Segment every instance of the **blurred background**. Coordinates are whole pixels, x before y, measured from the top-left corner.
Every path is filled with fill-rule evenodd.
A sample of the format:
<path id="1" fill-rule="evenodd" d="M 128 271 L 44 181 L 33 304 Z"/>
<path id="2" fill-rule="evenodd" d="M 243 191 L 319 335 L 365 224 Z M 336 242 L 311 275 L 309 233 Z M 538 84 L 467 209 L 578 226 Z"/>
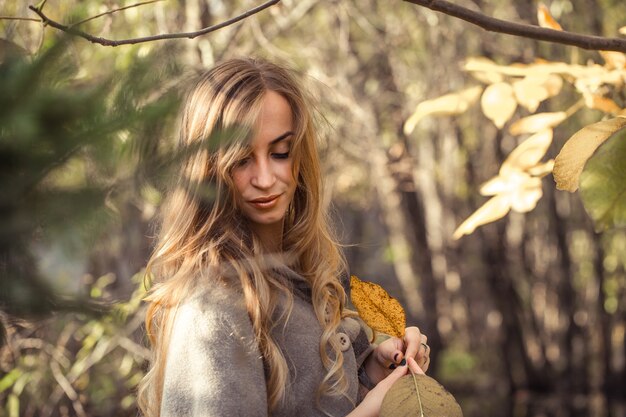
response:
<path id="1" fill-rule="evenodd" d="M 506 129 L 509 123 L 533 113 L 519 106 L 501 130 L 474 104 L 452 116 L 424 117 L 410 133 L 403 127 L 420 102 L 482 83 L 462 69 L 468 57 L 484 57 L 503 65 L 531 63 L 538 59 L 569 64 L 605 64 L 597 52 L 485 32 L 471 24 L 398 0 L 284 0 L 261 13 L 202 37 L 107 47 L 76 37 L 63 38 L 58 30 L 34 21 L 0 19 L 0 318 L 2 325 L 0 361 L 0 414 L 10 416 L 135 416 L 135 388 L 144 373 L 149 352 L 143 336 L 142 271 L 150 254 L 163 187 L 179 156 L 172 152 L 178 95 L 195 73 L 227 57 L 255 55 L 286 63 L 303 73 L 320 107 L 327 198 L 353 275 L 380 284 L 404 305 L 410 322 L 427 334 L 432 353 L 429 373 L 455 395 L 467 417 L 626 416 L 626 233 L 622 228 L 596 233 L 579 195 L 556 190 L 551 174 L 542 179 L 542 196 L 534 210 L 524 214 L 514 212 L 457 240 L 451 238 L 456 227 L 487 200 L 477 190 L 493 176 L 520 140 Z M 119 39 L 194 30 L 227 20 L 261 3 L 244 0 L 167 0 L 141 5 L 80 24 L 80 29 L 104 38 Z M 626 22 L 623 0 L 555 0 L 546 3 L 552 15 L 569 31 L 615 37 Z M 134 3 L 98 0 L 49 0 L 43 9 L 48 17 L 67 24 Z M 458 3 L 505 20 L 537 24 L 537 1 L 477 0 Z M 582 108 L 558 126 L 545 159 L 553 157 L 573 133 L 605 116 L 602 109 Z M 558 95 L 539 104 L 538 112 L 567 110 L 581 96 L 573 80 L 566 78 Z M 0 0 L 0 15 L 37 18 L 25 1 Z M 612 101 L 626 108 L 623 85 L 610 91 Z"/>

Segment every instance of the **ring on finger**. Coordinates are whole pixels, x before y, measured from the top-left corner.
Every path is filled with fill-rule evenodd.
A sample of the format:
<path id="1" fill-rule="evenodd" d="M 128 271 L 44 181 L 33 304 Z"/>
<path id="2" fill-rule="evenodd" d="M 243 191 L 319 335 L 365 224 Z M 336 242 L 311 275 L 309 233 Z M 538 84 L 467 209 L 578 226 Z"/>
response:
<path id="1" fill-rule="evenodd" d="M 426 343 L 422 342 L 420 343 L 424 348 L 427 353 L 430 349 L 430 348 Z"/>

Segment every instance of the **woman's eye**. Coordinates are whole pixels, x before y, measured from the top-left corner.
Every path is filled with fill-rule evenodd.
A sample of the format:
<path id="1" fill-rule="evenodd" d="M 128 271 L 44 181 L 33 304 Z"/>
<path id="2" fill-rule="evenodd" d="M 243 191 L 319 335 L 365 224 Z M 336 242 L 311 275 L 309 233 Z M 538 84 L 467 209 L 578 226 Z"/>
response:
<path id="1" fill-rule="evenodd" d="M 279 159 L 287 159 L 289 156 L 289 152 L 284 152 L 286 153 L 274 153 L 272 154 L 274 158 Z"/>
<path id="2" fill-rule="evenodd" d="M 248 157 L 241 159 L 240 160 L 236 162 L 236 167 L 241 167 L 247 164 L 250 160 L 250 158 Z"/>

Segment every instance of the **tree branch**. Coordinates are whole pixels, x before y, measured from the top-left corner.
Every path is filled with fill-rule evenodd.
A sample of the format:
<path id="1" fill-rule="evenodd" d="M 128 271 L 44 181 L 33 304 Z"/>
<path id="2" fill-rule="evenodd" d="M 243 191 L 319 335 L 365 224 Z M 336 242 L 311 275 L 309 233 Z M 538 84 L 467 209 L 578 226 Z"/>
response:
<path id="1" fill-rule="evenodd" d="M 40 19 L 32 18 L 21 17 L 9 16 L 0 16 L 0 20 L 11 20 L 24 21 L 28 21 L 41 22 L 41 20 Z"/>
<path id="2" fill-rule="evenodd" d="M 93 43 L 114 47 L 122 45 L 135 44 L 166 39 L 174 39 L 187 38 L 191 39 L 200 36 L 236 23 L 265 9 L 280 2 L 280 0 L 270 0 L 240 15 L 221 23 L 192 32 L 184 32 L 156 35 L 138 38 L 119 40 L 112 40 L 94 36 L 70 26 L 64 25 L 49 18 L 39 9 L 31 5 L 28 7 L 42 18 L 44 25 L 48 25 L 54 28 L 67 33 L 71 35 L 83 38 Z"/>
<path id="3" fill-rule="evenodd" d="M 476 25 L 488 31 L 502 33 L 544 41 L 570 45 L 590 50 L 606 50 L 626 52 L 626 39 L 612 38 L 607 38 L 598 36 L 584 35 L 565 31 L 561 31 L 530 25 L 516 23 L 494 18 L 465 8 L 444 0 L 403 0 L 408 2 L 461 19 Z"/>

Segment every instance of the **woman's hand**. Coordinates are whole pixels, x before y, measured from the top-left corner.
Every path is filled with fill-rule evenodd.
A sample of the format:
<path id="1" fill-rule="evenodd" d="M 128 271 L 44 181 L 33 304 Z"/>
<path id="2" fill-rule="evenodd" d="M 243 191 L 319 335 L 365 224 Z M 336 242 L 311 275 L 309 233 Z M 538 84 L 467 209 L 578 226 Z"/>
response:
<path id="1" fill-rule="evenodd" d="M 392 370 L 410 358 L 414 358 L 418 366 L 426 373 L 430 362 L 430 349 L 427 344 L 427 337 L 416 327 L 407 327 L 403 339 L 393 337 L 386 340 L 376 347 L 376 348 L 367 358 L 364 365 L 367 373 L 372 382 L 377 383 L 385 378 L 392 373 Z"/>
<path id="2" fill-rule="evenodd" d="M 379 415 L 381 406 L 384 398 L 387 392 L 395 382 L 410 371 L 417 374 L 424 374 L 423 370 L 418 365 L 416 361 L 411 357 L 404 363 L 406 364 L 397 366 L 388 376 L 383 379 L 370 391 L 367 394 L 363 400 L 347 417 L 376 417 Z"/>

